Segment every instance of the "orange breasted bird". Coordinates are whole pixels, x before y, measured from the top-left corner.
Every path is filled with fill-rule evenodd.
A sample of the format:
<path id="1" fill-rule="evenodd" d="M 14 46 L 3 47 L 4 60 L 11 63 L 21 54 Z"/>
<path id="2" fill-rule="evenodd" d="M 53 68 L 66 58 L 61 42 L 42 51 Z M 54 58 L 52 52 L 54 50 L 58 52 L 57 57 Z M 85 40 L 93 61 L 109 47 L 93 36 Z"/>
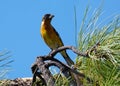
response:
<path id="1" fill-rule="evenodd" d="M 54 50 L 62 46 L 64 46 L 64 45 L 58 33 L 51 24 L 51 21 L 54 16 L 54 15 L 49 14 L 45 14 L 42 19 L 42 21 L 40 31 L 42 37 L 44 41 L 48 46 L 51 50 Z M 64 58 L 69 66 L 73 65 L 74 63 L 71 59 L 66 52 L 66 50 L 60 52 L 61 54 Z"/>

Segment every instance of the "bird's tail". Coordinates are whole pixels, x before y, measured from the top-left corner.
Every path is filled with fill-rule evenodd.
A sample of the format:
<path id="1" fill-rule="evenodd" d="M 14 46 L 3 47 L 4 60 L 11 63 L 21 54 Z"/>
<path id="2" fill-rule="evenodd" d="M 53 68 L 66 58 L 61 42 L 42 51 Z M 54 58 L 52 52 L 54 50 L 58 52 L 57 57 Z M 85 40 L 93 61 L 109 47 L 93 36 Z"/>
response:
<path id="1" fill-rule="evenodd" d="M 81 84 L 82 83 L 78 80 L 80 80 L 78 76 L 78 75 L 75 74 L 69 71 L 70 73 L 67 75 L 71 76 L 71 81 L 70 79 L 71 86 L 80 86 Z M 71 59 L 66 52 L 67 51 L 62 51 L 61 53 L 64 58 L 69 66 L 75 65 L 74 64 L 74 63 Z M 75 70 L 76 70 L 76 69 L 75 68 Z M 70 78 L 70 77 L 69 76 L 69 78 Z"/>
<path id="2" fill-rule="evenodd" d="M 74 65 L 74 63 L 68 55 L 65 50 L 63 51 L 61 51 L 61 55 L 62 55 L 69 66 Z"/>

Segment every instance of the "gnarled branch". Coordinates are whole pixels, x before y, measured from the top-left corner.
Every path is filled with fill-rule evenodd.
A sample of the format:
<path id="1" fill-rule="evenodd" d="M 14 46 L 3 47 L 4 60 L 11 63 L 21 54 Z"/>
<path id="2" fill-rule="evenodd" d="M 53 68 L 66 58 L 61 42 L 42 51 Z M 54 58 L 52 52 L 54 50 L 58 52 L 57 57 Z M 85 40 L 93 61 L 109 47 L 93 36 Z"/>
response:
<path id="1" fill-rule="evenodd" d="M 72 74 L 76 76 L 74 77 L 80 77 L 84 78 L 88 80 L 88 82 L 92 82 L 93 81 L 82 73 L 78 72 L 74 67 L 71 67 L 63 63 L 55 58 L 54 57 L 56 54 L 64 50 L 69 49 L 73 51 L 75 53 L 80 56 L 86 57 L 90 57 L 88 56 L 88 52 L 80 52 L 79 50 L 72 46 L 62 46 L 55 50 L 52 50 L 49 54 L 45 56 L 41 56 L 37 57 L 36 61 L 32 67 L 31 67 L 33 75 L 33 84 L 36 80 L 36 76 L 40 78 L 44 84 L 45 85 L 54 86 L 55 84 L 55 80 L 51 73 L 49 69 L 50 66 L 57 66 L 66 77 L 70 76 L 69 75 L 69 73 L 74 73 Z M 77 86 L 80 86 L 80 82 L 77 82 L 81 80 L 79 80 L 76 81 Z M 95 48 L 95 47 L 96 46 L 92 47 Z M 74 78 L 77 79 L 79 78 Z"/>

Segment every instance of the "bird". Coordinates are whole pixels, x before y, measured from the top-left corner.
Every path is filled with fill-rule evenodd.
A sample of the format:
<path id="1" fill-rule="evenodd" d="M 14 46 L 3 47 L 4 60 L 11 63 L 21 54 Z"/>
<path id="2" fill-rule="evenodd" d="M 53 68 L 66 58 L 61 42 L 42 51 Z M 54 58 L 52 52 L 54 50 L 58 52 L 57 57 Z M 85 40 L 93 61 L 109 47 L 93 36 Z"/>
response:
<path id="1" fill-rule="evenodd" d="M 54 16 L 55 15 L 49 14 L 45 14 L 42 19 L 40 30 L 40 33 L 44 41 L 48 46 L 51 50 L 54 50 L 59 48 L 60 47 L 64 46 L 63 42 L 61 38 L 58 33 L 52 25 L 51 22 Z M 62 55 L 69 66 L 72 66 L 74 63 L 68 55 L 66 51 L 67 50 L 64 50 L 60 52 L 61 54 Z"/>

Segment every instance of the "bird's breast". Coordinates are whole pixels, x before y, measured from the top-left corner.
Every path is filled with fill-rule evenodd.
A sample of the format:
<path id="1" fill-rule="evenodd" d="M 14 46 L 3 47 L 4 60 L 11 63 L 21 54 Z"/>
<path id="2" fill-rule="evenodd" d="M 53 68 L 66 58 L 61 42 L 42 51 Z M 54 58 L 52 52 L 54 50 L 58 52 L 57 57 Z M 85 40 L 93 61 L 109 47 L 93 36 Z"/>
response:
<path id="1" fill-rule="evenodd" d="M 55 49 L 56 42 L 54 41 L 54 37 L 53 32 L 51 28 L 51 26 L 47 25 L 42 25 L 41 28 L 41 35 L 45 42 L 49 47 L 53 49 L 54 47 Z"/>
<path id="2" fill-rule="evenodd" d="M 41 28 L 41 35 L 45 42 L 51 49 L 55 49 L 61 46 L 63 46 L 62 40 L 60 39 L 59 35 L 52 26 L 53 25 L 47 24 L 42 23 Z"/>

